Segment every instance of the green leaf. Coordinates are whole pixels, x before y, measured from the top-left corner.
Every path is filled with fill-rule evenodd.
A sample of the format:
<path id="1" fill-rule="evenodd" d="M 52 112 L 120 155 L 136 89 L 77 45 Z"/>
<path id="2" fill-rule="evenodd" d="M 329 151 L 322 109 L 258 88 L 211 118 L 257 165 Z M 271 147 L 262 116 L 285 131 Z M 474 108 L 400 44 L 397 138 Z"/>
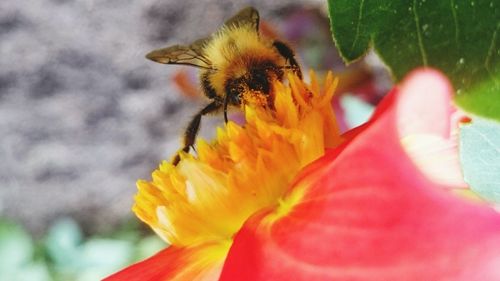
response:
<path id="1" fill-rule="evenodd" d="M 137 243 L 136 256 L 137 260 L 142 260 L 147 258 L 153 255 L 163 249 L 167 248 L 168 245 L 156 235 L 152 235 L 142 239 Z"/>
<path id="2" fill-rule="evenodd" d="M 460 146 L 460 156 L 465 180 L 475 192 L 485 199 L 496 203 L 500 203 L 500 124 L 496 122 L 479 118 L 474 118 L 473 122 L 468 124 L 462 125 L 461 129 Z"/>
<path id="3" fill-rule="evenodd" d="M 344 111 L 344 117 L 346 124 L 348 128 L 353 128 L 362 124 L 366 122 L 370 117 L 374 111 L 374 107 L 370 104 L 355 96 L 351 95 L 342 95 L 340 98 L 340 103 Z"/>
<path id="4" fill-rule="evenodd" d="M 49 229 L 45 244 L 48 254 L 57 267 L 72 268 L 78 264 L 79 256 L 79 245 L 82 241 L 82 233 L 77 223 L 72 219 L 66 217 L 55 222 Z"/>
<path id="5" fill-rule="evenodd" d="M 482 116 L 500 120 L 500 88 L 498 82 L 493 79 L 487 80 L 487 79 L 482 82 L 478 83 L 468 90 L 468 94 L 461 95 L 457 96 L 456 101 L 459 106 L 465 110 L 469 112 L 480 113 Z M 500 77 L 500 70 L 496 75 L 496 77 Z"/>
<path id="6" fill-rule="evenodd" d="M 447 1 L 415 0 L 382 0 L 376 1 L 354 0 L 328 0 L 331 28 L 338 50 L 346 62 L 351 62 L 363 56 L 371 45 L 391 70 L 396 79 L 401 79 L 411 70 L 420 66 L 434 67 L 444 72 L 451 80 L 457 92 L 457 103 L 467 111 L 500 120 L 500 57 L 500 3 L 494 0 L 482 1 L 451 0 Z"/>
<path id="7" fill-rule="evenodd" d="M 80 258 L 80 268 L 78 281 L 89 280 L 99 280 L 110 274 L 119 270 L 132 262 L 134 251 L 134 245 L 130 241 L 111 239 L 97 238 L 93 238 L 85 242 L 82 246 Z M 96 276 L 100 278 L 95 278 Z"/>
<path id="8" fill-rule="evenodd" d="M 8 280 L 25 281 L 50 281 L 53 279 L 52 278 L 47 267 L 44 263 L 32 263 L 25 266 L 11 276 Z"/>
<path id="9" fill-rule="evenodd" d="M 131 261 L 133 254 L 133 244 L 128 241 L 100 238 L 94 238 L 90 239 L 82 245 L 82 249 L 81 262 L 87 266 L 99 266 L 110 267 L 114 269 L 118 268 Z"/>
<path id="10" fill-rule="evenodd" d="M 9 273 L 14 273 L 20 270 L 22 267 L 31 262 L 34 252 L 34 246 L 31 238 L 19 225 L 2 220 L 0 220 L 0 273 L 5 273 L 0 275 L 8 276 L 9 276 Z M 4 280 L 1 277 L 0 280 Z"/>

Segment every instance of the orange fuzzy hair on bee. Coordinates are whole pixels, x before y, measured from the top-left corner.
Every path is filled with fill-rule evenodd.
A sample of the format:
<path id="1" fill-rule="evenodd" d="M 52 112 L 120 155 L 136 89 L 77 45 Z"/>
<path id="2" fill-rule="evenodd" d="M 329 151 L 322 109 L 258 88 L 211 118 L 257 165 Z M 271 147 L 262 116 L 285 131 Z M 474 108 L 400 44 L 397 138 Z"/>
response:
<path id="1" fill-rule="evenodd" d="M 212 37 L 212 40 L 203 49 L 204 55 L 211 61 L 212 65 L 217 71 L 210 75 L 209 81 L 218 95 L 224 95 L 226 91 L 225 86 L 228 78 L 237 77 L 243 77 L 248 74 L 249 70 L 253 68 L 257 68 L 264 63 L 270 63 L 277 66 L 281 66 L 286 64 L 286 60 L 273 46 L 273 40 L 259 36 L 252 25 L 244 25 L 242 26 L 234 26 L 224 27 Z M 269 80 L 276 80 L 280 78 L 271 72 L 267 72 Z M 212 70 L 202 70 L 201 76 Z"/>

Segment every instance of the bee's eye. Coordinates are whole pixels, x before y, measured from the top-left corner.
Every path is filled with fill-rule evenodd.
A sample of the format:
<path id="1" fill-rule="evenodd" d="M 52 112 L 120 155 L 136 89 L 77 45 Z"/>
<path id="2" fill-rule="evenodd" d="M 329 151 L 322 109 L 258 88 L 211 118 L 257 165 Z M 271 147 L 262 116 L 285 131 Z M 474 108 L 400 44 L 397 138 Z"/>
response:
<path id="1" fill-rule="evenodd" d="M 233 96 L 237 96 L 244 90 L 241 87 L 237 86 L 230 89 L 230 95 Z"/>

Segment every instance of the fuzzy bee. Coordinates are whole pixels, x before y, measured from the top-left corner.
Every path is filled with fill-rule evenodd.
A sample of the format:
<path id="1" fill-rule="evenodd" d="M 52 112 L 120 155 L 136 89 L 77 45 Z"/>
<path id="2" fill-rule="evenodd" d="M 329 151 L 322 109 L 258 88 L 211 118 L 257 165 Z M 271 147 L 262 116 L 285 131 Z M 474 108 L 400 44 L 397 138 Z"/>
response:
<path id="1" fill-rule="evenodd" d="M 182 151 L 188 152 L 194 144 L 200 125 L 202 116 L 208 114 L 222 111 L 226 122 L 228 106 L 240 107 L 246 104 L 254 104 L 272 107 L 272 83 L 277 80 L 282 81 L 286 72 L 292 72 L 301 77 L 301 70 L 291 48 L 285 43 L 279 40 L 264 37 L 259 32 L 259 15 L 257 10 L 251 7 L 247 7 L 225 22 L 221 28 L 209 37 L 197 40 L 189 45 L 176 45 L 152 51 L 146 57 L 156 62 L 167 64 L 180 64 L 194 66 L 200 68 L 200 81 L 204 94 L 212 101 L 195 115 L 187 127 L 184 135 Z M 180 158 L 178 154 L 171 162 L 175 165 L 179 162 Z"/>

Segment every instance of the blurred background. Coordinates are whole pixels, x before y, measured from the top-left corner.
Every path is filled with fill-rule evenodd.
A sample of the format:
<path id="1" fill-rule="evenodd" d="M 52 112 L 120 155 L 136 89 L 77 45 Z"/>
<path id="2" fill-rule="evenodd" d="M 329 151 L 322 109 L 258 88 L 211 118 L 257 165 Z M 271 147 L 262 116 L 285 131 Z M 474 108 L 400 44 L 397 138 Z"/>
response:
<path id="1" fill-rule="evenodd" d="M 272 1 L 204 1 L 60 0 L 0 1 L 0 281 L 33 280 L 97 280 L 136 260 L 149 256 L 166 245 L 133 216 L 131 209 L 137 178 L 148 179 L 161 160 L 169 159 L 180 146 L 180 137 L 191 116 L 207 102 L 198 92 L 196 69 L 158 64 L 145 60 L 144 55 L 151 50 L 173 44 L 186 44 L 212 33 L 228 18 L 245 6 L 252 5 L 260 11 L 263 27 L 288 41 L 294 47 L 305 70 L 312 68 L 319 71 L 332 70 L 341 77 L 341 92 L 355 93 L 337 100 L 336 105 L 344 128 L 355 126 L 367 118 L 375 104 L 390 86 L 389 78 L 374 55 L 346 69 L 335 51 L 326 16 L 326 1 L 316 0 Z M 222 123 L 220 117 L 204 118 L 202 135 L 210 136 L 211 126 Z"/>

